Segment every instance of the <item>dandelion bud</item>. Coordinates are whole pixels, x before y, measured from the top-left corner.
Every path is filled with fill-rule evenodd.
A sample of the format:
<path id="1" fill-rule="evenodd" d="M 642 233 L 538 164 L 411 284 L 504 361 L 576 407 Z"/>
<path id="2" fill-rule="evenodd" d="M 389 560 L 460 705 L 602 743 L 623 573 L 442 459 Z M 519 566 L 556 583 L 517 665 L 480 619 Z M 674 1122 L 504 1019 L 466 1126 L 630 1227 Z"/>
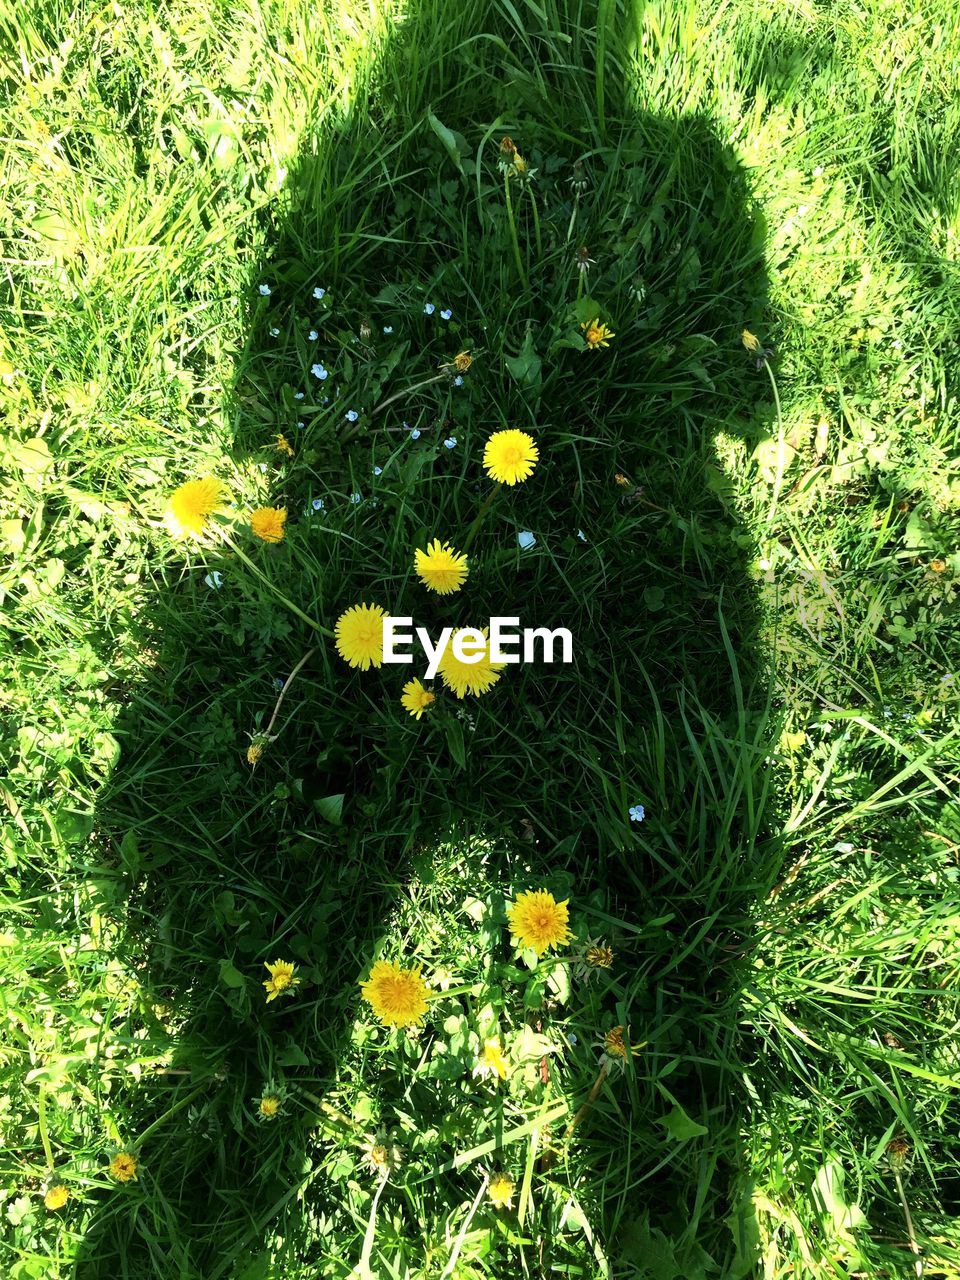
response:
<path id="1" fill-rule="evenodd" d="M 903 1137 L 898 1137 L 889 1142 L 886 1148 L 886 1155 L 888 1164 L 891 1171 L 898 1174 L 903 1172 L 908 1163 L 911 1152 L 910 1144 Z"/>

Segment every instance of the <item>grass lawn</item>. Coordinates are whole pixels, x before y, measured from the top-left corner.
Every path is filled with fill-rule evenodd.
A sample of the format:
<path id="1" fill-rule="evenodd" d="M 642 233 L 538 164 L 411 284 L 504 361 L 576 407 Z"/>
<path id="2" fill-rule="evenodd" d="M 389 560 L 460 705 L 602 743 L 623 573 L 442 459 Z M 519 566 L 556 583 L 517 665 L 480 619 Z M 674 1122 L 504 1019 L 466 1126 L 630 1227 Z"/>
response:
<path id="1" fill-rule="evenodd" d="M 960 176 L 960 18 L 948 0 L 650 2 L 639 0 L 234 0 L 1 4 L 0 784 L 4 870 L 0 917 L 0 1273 L 12 1280 L 420 1280 L 576 1277 L 627 1280 L 960 1276 Z M 356 604 L 378 605 L 437 634 L 502 616 L 573 633 L 573 662 L 508 666 L 462 698 L 448 668 L 419 718 L 400 699 L 427 664 L 349 666 L 336 622 Z M 487 440 L 509 429 L 536 442 L 536 465 L 514 485 L 488 477 Z M 436 538 L 467 554 L 467 581 L 448 595 L 429 590 L 414 560 Z M 213 512 L 192 537 L 182 485 L 208 478 Z M 547 893 L 543 926 L 524 916 L 525 893 Z"/>

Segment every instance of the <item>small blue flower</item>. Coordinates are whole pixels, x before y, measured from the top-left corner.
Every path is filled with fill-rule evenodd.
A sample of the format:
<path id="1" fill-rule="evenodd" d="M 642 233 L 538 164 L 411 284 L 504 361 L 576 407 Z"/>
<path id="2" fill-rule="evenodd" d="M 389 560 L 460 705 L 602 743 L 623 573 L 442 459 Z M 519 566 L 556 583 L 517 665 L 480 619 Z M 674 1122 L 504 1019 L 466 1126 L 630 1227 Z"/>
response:
<path id="1" fill-rule="evenodd" d="M 350 495 L 350 503 L 355 505 L 360 503 L 362 500 L 362 496 L 359 492 L 355 492 Z"/>
<path id="2" fill-rule="evenodd" d="M 586 544 L 587 538 L 582 529 L 577 529 L 577 538 Z"/>
<path id="3" fill-rule="evenodd" d="M 457 375 L 453 381 L 454 386 L 459 387 L 463 385 L 464 378 L 460 375 Z"/>
<path id="4" fill-rule="evenodd" d="M 352 409 L 351 409 L 346 412 L 345 416 L 346 420 L 352 423 L 357 421 L 359 417 L 359 413 Z"/>
<path id="5" fill-rule="evenodd" d="M 258 464 L 260 470 L 262 474 L 266 474 L 268 468 L 266 463 L 262 462 Z"/>
<path id="6" fill-rule="evenodd" d="M 320 497 L 313 499 L 311 506 L 314 512 L 318 512 L 324 509 L 324 500 Z"/>
<path id="7" fill-rule="evenodd" d="M 278 337 L 280 333 L 279 328 L 275 327 L 270 327 L 269 333 L 271 337 Z"/>
<path id="8" fill-rule="evenodd" d="M 316 341 L 318 338 L 318 331 L 315 329 L 311 329 L 308 334 L 308 341 Z"/>
<path id="9" fill-rule="evenodd" d="M 305 398 L 305 393 L 301 391 L 294 394 L 294 399 L 299 401 Z"/>
<path id="10" fill-rule="evenodd" d="M 304 429 L 305 425 L 304 421 L 297 421 L 296 426 L 299 429 Z"/>
<path id="11" fill-rule="evenodd" d="M 536 543 L 536 539 L 533 533 L 529 531 L 520 531 L 517 536 L 519 545 L 522 550 L 526 550 L 532 548 Z"/>
<path id="12" fill-rule="evenodd" d="M 645 810 L 643 804 L 637 804 L 629 807 L 629 816 L 631 821 L 641 823 L 645 817 Z"/>
<path id="13" fill-rule="evenodd" d="M 427 303 L 424 307 L 424 314 L 429 316 L 433 314 L 436 309 L 434 303 Z"/>
<path id="14" fill-rule="evenodd" d="M 316 287 L 313 291 L 313 295 L 314 299 L 318 300 L 322 300 L 325 295 L 325 289 L 320 287 Z"/>
<path id="15" fill-rule="evenodd" d="M 441 310 L 440 315 L 443 320 L 450 320 L 452 317 L 452 311 L 450 308 Z"/>
<path id="16" fill-rule="evenodd" d="M 392 334 L 394 331 L 393 326 L 383 326 L 383 334 Z"/>
<path id="17" fill-rule="evenodd" d="M 373 467 L 373 472 L 374 476 L 380 476 L 382 473 L 382 467 L 377 465 Z"/>
<path id="18" fill-rule="evenodd" d="M 283 688 L 285 681 L 280 677 L 274 677 L 273 681 L 273 685 L 274 689 L 279 690 Z"/>
<path id="19" fill-rule="evenodd" d="M 311 373 L 318 379 L 322 381 L 326 379 L 329 375 L 328 372 L 322 364 L 316 363 L 311 368 Z"/>
<path id="20" fill-rule="evenodd" d="M 456 447 L 457 443 L 456 437 L 449 437 L 443 441 L 444 447 L 451 450 Z"/>
<path id="21" fill-rule="evenodd" d="M 419 429 L 415 428 L 410 431 L 410 437 L 412 440 L 416 440 L 420 438 L 421 433 Z"/>
<path id="22" fill-rule="evenodd" d="M 271 296 L 272 291 L 269 285 L 265 283 L 261 283 L 259 286 L 259 291 L 260 295 L 266 297 Z"/>
<path id="23" fill-rule="evenodd" d="M 215 570 L 204 577 L 204 583 L 212 589 L 220 589 L 222 585 L 222 574 Z"/>

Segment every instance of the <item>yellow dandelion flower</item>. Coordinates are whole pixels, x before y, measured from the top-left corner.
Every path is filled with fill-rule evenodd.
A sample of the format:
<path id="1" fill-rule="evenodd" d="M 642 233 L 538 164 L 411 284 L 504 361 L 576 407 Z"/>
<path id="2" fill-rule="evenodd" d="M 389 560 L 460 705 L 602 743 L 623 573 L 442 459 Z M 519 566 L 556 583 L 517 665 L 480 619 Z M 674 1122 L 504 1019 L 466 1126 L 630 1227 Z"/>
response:
<path id="1" fill-rule="evenodd" d="M 136 1180 L 137 1176 L 138 1161 L 134 1155 L 128 1152 L 120 1152 L 113 1157 L 108 1170 L 116 1180 L 123 1183 Z"/>
<path id="2" fill-rule="evenodd" d="M 292 962 L 278 960 L 272 963 L 264 962 L 264 967 L 266 967 L 270 975 L 269 979 L 262 981 L 266 991 L 266 1002 L 269 1003 L 285 992 L 292 992 L 292 988 L 300 984 L 300 979 L 294 976 L 296 965 Z"/>
<path id="3" fill-rule="evenodd" d="M 473 359 L 468 351 L 462 351 L 454 357 L 453 365 L 457 372 L 461 374 L 468 372 L 472 365 Z"/>
<path id="4" fill-rule="evenodd" d="M 484 1040 L 484 1047 L 473 1070 L 473 1075 L 483 1078 L 495 1076 L 503 1082 L 507 1079 L 509 1072 L 508 1065 L 502 1053 L 499 1036 Z"/>
<path id="5" fill-rule="evenodd" d="M 941 574 L 945 572 L 948 566 L 945 560 L 938 558 L 930 562 L 929 569 L 936 574 Z"/>
<path id="6" fill-rule="evenodd" d="M 529 478 L 539 458 L 538 449 L 532 437 L 518 429 L 507 429 L 493 434 L 486 442 L 483 458 L 483 464 L 489 477 L 495 481 L 512 486 Z"/>
<path id="7" fill-rule="evenodd" d="M 421 968 L 403 969 L 398 963 L 380 960 L 373 965 L 368 980 L 360 984 L 362 997 L 372 1008 L 374 1013 L 383 1024 L 388 1026 L 407 1027 L 418 1024 L 423 1018 L 427 1010 L 427 987 L 421 977 Z"/>
<path id="8" fill-rule="evenodd" d="M 265 733 L 258 733 L 251 736 L 251 740 L 246 753 L 246 761 L 252 766 L 256 766 L 262 757 L 266 748 L 273 739 Z"/>
<path id="9" fill-rule="evenodd" d="M 51 1211 L 55 1211 L 61 1209 L 67 1202 L 70 1195 L 69 1189 L 64 1183 L 59 1183 L 51 1186 L 47 1191 L 44 1197 L 44 1204 L 47 1209 Z"/>
<path id="10" fill-rule="evenodd" d="M 250 516 L 250 527 L 255 536 L 268 543 L 279 543 L 284 539 L 287 510 L 269 507 L 261 507 L 252 512 Z"/>
<path id="11" fill-rule="evenodd" d="M 378 668 L 383 664 L 383 635 L 382 622 L 386 611 L 379 605 L 358 604 L 350 608 L 339 617 L 335 625 L 336 648 L 341 657 L 351 666 L 365 671 L 372 666 Z"/>
<path id="12" fill-rule="evenodd" d="M 294 450 L 287 439 L 283 434 L 279 434 L 276 438 L 275 448 L 280 452 L 292 457 L 294 456 Z"/>
<path id="13" fill-rule="evenodd" d="M 227 496 L 225 488 L 216 478 L 210 476 L 187 482 L 180 486 L 170 495 L 164 514 L 164 521 L 168 531 L 173 539 L 200 538 L 209 530 L 211 517 L 223 507 Z"/>
<path id="14" fill-rule="evenodd" d="M 743 328 L 741 335 L 741 341 L 746 351 L 752 354 L 758 353 L 761 349 L 761 344 L 758 338 L 747 329 Z"/>
<path id="15" fill-rule="evenodd" d="M 609 346 L 609 340 L 617 335 L 604 323 L 600 323 L 599 316 L 590 321 L 582 323 L 581 327 L 584 331 L 584 336 L 588 349 L 594 350 L 600 348 Z"/>
<path id="16" fill-rule="evenodd" d="M 614 478 L 616 484 L 620 487 L 626 488 L 630 486 L 631 482 L 626 476 L 621 473 L 617 472 Z"/>
<path id="17" fill-rule="evenodd" d="M 276 1118 L 280 1111 L 282 1106 L 282 1100 L 277 1094 L 265 1094 L 259 1101 L 258 1110 L 259 1118 L 268 1120 Z"/>
<path id="18" fill-rule="evenodd" d="M 619 1024 L 606 1032 L 603 1039 L 604 1052 L 611 1057 L 626 1060 L 628 1052 L 624 1037 L 625 1027 Z"/>
<path id="19" fill-rule="evenodd" d="M 444 683 L 460 700 L 468 693 L 479 696 L 488 691 L 500 678 L 499 674 L 505 664 L 492 662 L 489 656 L 488 631 L 484 629 L 475 633 L 483 638 L 483 647 L 479 661 L 467 663 L 457 657 L 454 648 L 454 640 L 470 628 L 461 628 L 456 631 L 449 641 L 440 660 L 439 673 Z M 468 638 L 465 642 L 465 652 L 470 656 L 481 648 L 479 641 L 475 644 Z"/>
<path id="20" fill-rule="evenodd" d="M 539 956 L 548 950 L 565 944 L 572 936 L 568 923 L 568 900 L 558 903 L 547 890 L 539 890 L 519 893 L 516 900 L 508 909 L 508 918 L 512 934 L 524 949 L 531 948 Z"/>
<path id="21" fill-rule="evenodd" d="M 528 167 L 525 159 L 518 151 L 513 158 L 513 167 L 517 176 L 524 176 L 527 172 Z"/>
<path id="22" fill-rule="evenodd" d="M 418 548 L 415 553 L 414 566 L 420 580 L 430 589 L 441 595 L 451 594 L 459 590 L 468 577 L 468 561 L 466 555 L 455 551 L 448 543 L 441 544 L 438 538 L 428 545 L 426 551 Z"/>
<path id="23" fill-rule="evenodd" d="M 496 1209 L 510 1209 L 512 1205 L 512 1198 L 514 1190 L 514 1181 L 504 1174 L 499 1173 L 490 1178 L 487 1189 L 488 1196 Z"/>
<path id="24" fill-rule="evenodd" d="M 404 685 L 401 698 L 401 704 L 413 717 L 419 720 L 428 706 L 435 702 L 435 695 L 424 687 L 419 679 L 415 678 Z"/>

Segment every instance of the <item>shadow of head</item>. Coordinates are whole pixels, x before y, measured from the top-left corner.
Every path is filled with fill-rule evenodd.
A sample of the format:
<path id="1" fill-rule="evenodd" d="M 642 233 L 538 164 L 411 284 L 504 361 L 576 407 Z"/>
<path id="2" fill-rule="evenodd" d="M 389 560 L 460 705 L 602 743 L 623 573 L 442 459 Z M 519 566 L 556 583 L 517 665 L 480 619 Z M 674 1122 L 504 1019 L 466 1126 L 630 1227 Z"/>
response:
<path id="1" fill-rule="evenodd" d="M 746 431 L 758 392 L 739 335 L 765 308 L 761 228 L 733 153 L 707 118 L 665 117 L 636 99 L 625 58 L 611 43 L 598 73 L 594 32 L 521 30 L 495 5 L 444 21 L 412 5 L 353 89 L 307 124 L 251 284 L 246 339 L 227 398 L 233 466 L 245 502 L 287 511 L 283 542 L 258 543 L 242 520 L 215 562 L 170 575 L 142 618 L 144 646 L 156 659 L 119 732 L 124 752 L 98 815 L 116 895 L 125 915 L 124 958 L 143 984 L 142 1039 L 163 1067 L 139 1092 L 129 1132 L 152 1128 L 135 1203 L 112 1201 L 87 1236 L 83 1276 L 157 1266 L 158 1239 L 177 1238 L 170 1276 L 271 1275 L 269 1258 L 332 1266 L 337 1244 L 328 1234 L 347 1174 L 319 1154 L 328 1137 L 321 1100 L 350 1056 L 357 983 L 408 879 L 450 885 L 469 868 L 493 890 L 511 867 L 570 887 L 623 916 L 738 917 L 750 887 L 736 878 L 705 884 L 720 839 L 736 844 L 737 813 L 710 819 L 703 800 L 713 737 L 745 720 L 757 619 L 745 561 L 749 551 L 716 460 L 716 434 Z M 327 626 L 358 601 L 377 603 L 436 632 L 504 616 L 573 634 L 573 662 L 508 668 L 482 699 L 440 698 L 419 723 L 398 710 L 401 687 L 418 666 L 352 672 L 307 622 Z M 540 455 L 529 481 L 498 490 L 474 532 L 466 590 L 433 597 L 413 575 L 413 551 L 435 537 L 461 546 L 492 489 L 480 462 L 490 433 L 507 428 L 532 434 Z M 264 1083 L 286 1077 L 301 1100 L 273 1143 L 254 1116 Z M 305 982 L 297 1002 L 263 1002 L 263 961 L 294 959 Z M 312 648 L 255 770 L 246 762 L 247 735 L 264 729 L 281 683 Z M 665 1213 L 686 1200 L 698 1175 L 681 1161 L 651 1195 Z M 462 852 L 479 832 L 494 854 L 472 861 Z M 657 945 L 668 956 L 677 940 L 661 925 Z M 587 342 L 601 324 L 613 333 L 605 347 Z M 629 807 L 644 803 L 647 823 L 630 823 Z M 262 1248 L 263 1269 L 242 1270 Z"/>

